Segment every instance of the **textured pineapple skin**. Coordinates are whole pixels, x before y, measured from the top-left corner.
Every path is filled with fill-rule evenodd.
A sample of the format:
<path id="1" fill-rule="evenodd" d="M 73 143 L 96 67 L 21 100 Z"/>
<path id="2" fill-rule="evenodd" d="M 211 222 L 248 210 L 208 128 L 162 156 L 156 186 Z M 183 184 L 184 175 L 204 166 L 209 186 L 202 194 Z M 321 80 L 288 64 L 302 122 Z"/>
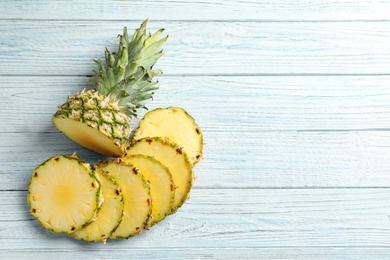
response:
<path id="1" fill-rule="evenodd" d="M 131 118 L 121 111 L 119 107 L 115 102 L 93 90 L 79 92 L 74 97 L 69 97 L 65 103 L 59 107 L 58 111 L 53 115 L 53 123 L 60 131 L 80 145 L 83 146 L 100 154 L 108 156 L 119 156 L 123 154 L 130 143 L 130 136 L 131 132 L 130 123 Z M 105 151 L 104 149 L 107 143 L 95 142 L 92 147 L 82 141 L 83 138 L 78 138 L 81 140 L 77 140 L 71 135 L 77 135 L 77 129 L 67 130 L 59 126 L 56 122 L 57 118 L 69 119 L 86 125 L 100 132 L 103 136 L 107 137 L 107 141 L 111 143 L 118 148 L 114 151 Z"/>
<path id="2" fill-rule="evenodd" d="M 101 187 L 99 178 L 95 172 L 90 166 L 90 165 L 74 155 L 60 155 L 58 154 L 48 159 L 39 165 L 34 171 L 29 181 L 27 197 L 27 201 L 30 207 L 30 214 L 46 229 L 58 233 L 70 234 L 79 230 L 89 225 L 94 219 L 98 213 L 102 205 L 104 200 Z M 96 207 L 92 216 L 89 220 L 82 224 L 70 230 L 59 230 L 52 227 L 41 221 L 36 213 L 34 209 L 34 199 L 33 195 L 30 190 L 31 185 L 32 185 L 37 172 L 48 163 L 53 160 L 58 161 L 63 159 L 77 162 L 80 168 L 86 171 L 91 179 L 95 184 L 97 188 L 97 191 L 95 195 L 95 199 Z"/>

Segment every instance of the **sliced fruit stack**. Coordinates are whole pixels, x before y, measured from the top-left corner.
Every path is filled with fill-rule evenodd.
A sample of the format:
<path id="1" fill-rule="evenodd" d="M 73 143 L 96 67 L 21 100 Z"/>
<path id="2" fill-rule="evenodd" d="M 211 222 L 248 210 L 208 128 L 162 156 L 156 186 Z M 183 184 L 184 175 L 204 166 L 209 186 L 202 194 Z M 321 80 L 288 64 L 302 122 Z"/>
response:
<path id="1" fill-rule="evenodd" d="M 73 238 L 90 242 L 105 241 L 109 239 L 127 238 L 139 234 L 178 210 L 188 198 L 194 179 L 193 166 L 202 159 L 203 141 L 202 133 L 195 121 L 184 109 L 176 107 L 160 108 L 148 112 L 141 120 L 131 139 L 130 119 L 136 115 L 136 109 L 146 107 L 138 102 L 152 97 L 152 91 L 157 89 L 157 82 L 152 80 L 155 75 L 161 74 L 161 70 L 154 70 L 153 65 L 163 54 L 161 47 L 168 37 L 159 39 L 162 30 L 146 35 L 146 20 L 129 40 L 126 27 L 123 34 L 119 38 L 119 49 L 117 53 L 105 52 L 106 60 L 105 65 L 98 59 L 99 72 L 95 72 L 91 80 L 95 86 L 94 90 L 83 91 L 68 99 L 53 116 L 53 124 L 68 137 L 84 147 L 106 156 L 116 157 L 92 166 L 75 155 L 56 155 L 44 162 L 35 169 L 30 180 L 27 197 L 31 214 L 47 229 L 55 232 L 68 234 Z"/>

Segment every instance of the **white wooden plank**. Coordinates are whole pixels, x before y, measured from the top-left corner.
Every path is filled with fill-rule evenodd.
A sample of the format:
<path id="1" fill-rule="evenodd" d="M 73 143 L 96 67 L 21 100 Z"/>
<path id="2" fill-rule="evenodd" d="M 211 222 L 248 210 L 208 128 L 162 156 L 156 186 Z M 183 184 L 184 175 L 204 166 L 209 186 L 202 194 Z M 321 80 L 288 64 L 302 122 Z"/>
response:
<path id="1" fill-rule="evenodd" d="M 193 116 L 204 131 L 240 132 L 271 131 L 364 130 L 368 129 L 385 130 L 389 129 L 390 123 L 390 90 L 389 86 L 390 76 L 326 76 L 282 77 L 278 76 L 260 77 L 198 77 L 194 76 L 186 77 L 172 77 L 162 76 L 159 81 L 161 87 L 156 93 L 154 99 L 146 102 L 150 109 L 158 107 L 179 106 L 188 110 Z M 72 94 L 86 87 L 91 87 L 86 82 L 86 77 L 60 77 L 38 76 L 36 77 L 0 77 L 0 132 L 58 132 L 51 124 L 51 116 L 55 113 L 57 106 L 65 102 L 68 93 Z M 140 117 L 146 112 L 141 110 Z M 134 126 L 138 125 L 135 120 Z"/>
<path id="2" fill-rule="evenodd" d="M 313 1 L 299 0 L 295 1 L 281 0 L 268 1 L 264 0 L 251 1 L 247 0 L 236 1 L 232 0 L 212 0 L 197 1 L 181 0 L 169 1 L 155 0 L 143 1 L 139 0 L 135 1 L 95 0 L 81 1 L 71 0 L 53 1 L 49 0 L 31 1 L 25 0 L 21 1 L 3 0 L 0 6 L 0 19 L 65 19 L 84 20 L 88 19 L 99 20 L 129 20 L 151 18 L 149 19 L 168 20 L 235 20 L 239 19 L 248 20 L 332 20 L 371 19 L 378 20 L 389 19 L 390 2 L 386 1 L 361 0 L 355 1 L 335 0 Z"/>
<path id="3" fill-rule="evenodd" d="M 166 28 L 170 37 L 165 47 L 166 55 L 157 65 L 168 75 L 275 74 L 390 74 L 390 29 L 389 22 L 331 22 L 327 23 L 309 22 L 197 22 L 178 22 L 162 21 L 151 23 L 151 31 L 161 27 Z M 129 29 L 139 27 L 139 22 L 109 21 L 16 21 L 1 20 L 0 25 L 0 38 L 2 42 L 0 51 L 1 75 L 87 75 L 95 66 L 91 59 L 103 57 L 104 46 L 108 46 L 111 50 L 117 50 L 115 38 L 125 24 Z"/>
<path id="4" fill-rule="evenodd" d="M 3 226 L 0 230 L 0 248 L 9 250 L 38 251 L 74 251 L 93 250 L 100 251 L 115 250 L 115 256 L 120 256 L 131 250 L 142 250 L 159 249 L 184 250 L 188 248 L 202 248 L 206 250 L 214 248 L 304 248 L 320 247 L 327 248 L 390 247 L 389 231 L 390 189 L 267 189 L 263 190 L 253 189 L 203 189 L 193 191 L 191 199 L 177 212 L 141 235 L 128 240 L 108 241 L 108 245 L 78 242 L 64 235 L 60 235 L 44 230 L 37 221 L 30 216 L 24 192 L 0 192 L 0 213 L 0 222 Z"/>
<path id="5" fill-rule="evenodd" d="M 215 188 L 275 188 L 300 187 L 390 187 L 390 162 L 388 158 L 390 151 L 390 131 L 332 132 L 296 132 L 246 132 L 240 133 L 218 132 L 205 132 L 204 160 L 195 166 L 194 171 L 197 178 L 194 189 Z M 77 145 L 60 133 L 1 133 L 0 138 L 0 173 L 1 179 L 0 190 L 25 190 L 33 170 L 42 162 L 58 153 L 63 154 L 70 154 L 76 151 L 80 157 L 91 163 L 95 163 L 104 158 Z"/>
<path id="6" fill-rule="evenodd" d="M 108 245 L 104 250 L 84 249 L 79 249 L 76 251 L 69 249 L 53 249 L 15 250 L 3 249 L 2 256 L 5 259 L 35 259 L 39 260 L 46 259 L 52 259 L 55 255 L 55 259 L 62 260 L 87 258 L 98 259 L 149 259 L 172 260 L 172 259 L 179 260 L 189 259 L 193 260 L 204 259 L 219 259 L 224 260 L 251 259 L 284 260 L 289 260 L 293 259 L 300 260 L 318 260 L 350 259 L 363 260 L 371 259 L 380 260 L 388 260 L 390 256 L 388 248 L 367 247 L 349 248 L 329 247 L 275 248 L 188 248 L 166 249 L 145 248 L 139 249 L 124 249 L 124 248 L 112 250 Z"/>

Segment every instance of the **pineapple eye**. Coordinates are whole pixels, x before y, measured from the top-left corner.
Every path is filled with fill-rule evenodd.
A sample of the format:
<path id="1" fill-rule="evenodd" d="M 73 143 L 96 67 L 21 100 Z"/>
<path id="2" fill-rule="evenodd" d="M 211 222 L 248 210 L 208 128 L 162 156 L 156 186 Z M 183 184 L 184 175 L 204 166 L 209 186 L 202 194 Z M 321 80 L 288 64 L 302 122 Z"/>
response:
<path id="1" fill-rule="evenodd" d="M 110 113 L 112 112 L 108 110 L 105 110 L 101 111 L 101 116 L 105 122 L 110 123 L 112 123 L 114 121 L 114 117 L 112 113 Z"/>
<path id="2" fill-rule="evenodd" d="M 99 121 L 100 117 L 98 111 L 94 110 L 87 110 L 84 112 L 84 116 L 85 120 L 98 121 Z M 80 112 L 82 111 L 77 111 Z"/>

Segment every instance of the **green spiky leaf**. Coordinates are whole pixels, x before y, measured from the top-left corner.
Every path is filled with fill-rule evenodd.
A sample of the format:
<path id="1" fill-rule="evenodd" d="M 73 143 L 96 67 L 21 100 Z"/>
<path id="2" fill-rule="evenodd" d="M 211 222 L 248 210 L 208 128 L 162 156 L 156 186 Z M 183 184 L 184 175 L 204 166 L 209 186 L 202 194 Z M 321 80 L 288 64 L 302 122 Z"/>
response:
<path id="1" fill-rule="evenodd" d="M 158 89 L 158 82 L 153 78 L 163 73 L 161 70 L 153 69 L 154 64 L 164 55 L 162 48 L 168 37 L 159 38 L 165 29 L 161 29 L 152 34 L 147 34 L 146 30 L 147 20 L 145 20 L 138 29 L 136 29 L 131 39 L 129 37 L 128 32 L 125 26 L 122 35 L 119 35 L 119 45 L 117 53 L 111 53 L 107 48 L 105 51 L 105 62 L 99 60 L 95 60 L 98 66 L 98 71 L 93 70 L 93 75 L 89 80 L 98 92 L 118 102 L 123 111 L 130 116 L 136 116 L 136 108 L 147 108 L 139 102 L 152 98 L 155 90 Z"/>

